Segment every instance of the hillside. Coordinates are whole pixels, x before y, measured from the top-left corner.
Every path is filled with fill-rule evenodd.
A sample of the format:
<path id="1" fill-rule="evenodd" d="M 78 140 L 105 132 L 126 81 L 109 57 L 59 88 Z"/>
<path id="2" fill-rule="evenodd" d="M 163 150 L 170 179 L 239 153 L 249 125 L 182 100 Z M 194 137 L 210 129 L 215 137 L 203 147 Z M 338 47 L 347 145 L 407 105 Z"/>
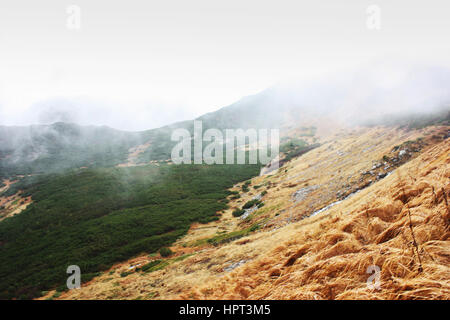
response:
<path id="1" fill-rule="evenodd" d="M 376 67 L 356 71 L 307 82 L 278 84 L 253 95 L 245 97 L 229 105 L 196 118 L 201 121 L 204 130 L 212 128 L 220 130 L 240 128 L 245 129 L 251 128 L 280 129 L 280 137 L 299 137 L 299 129 L 314 127 L 317 136 L 329 135 L 340 129 L 358 125 L 375 126 L 379 125 L 402 126 L 419 128 L 433 124 L 450 125 L 449 97 L 450 69 L 429 66 L 398 70 L 399 66 L 391 66 L 395 72 L 401 74 L 400 80 L 388 84 L 379 81 L 380 74 Z M 72 123 L 57 122 L 53 124 L 18 127 L 0 126 L 0 179 L 13 178 L 17 175 L 53 173 L 83 167 L 96 168 L 103 167 L 144 165 L 157 162 L 167 162 L 171 156 L 171 151 L 177 142 L 170 140 L 173 130 L 183 128 L 193 134 L 193 121 L 181 121 L 158 128 L 136 132 L 129 132 L 117 130 L 104 126 L 83 126 Z"/>
<path id="2" fill-rule="evenodd" d="M 189 232 L 170 247 L 175 254 L 167 258 L 154 254 L 145 254 L 115 265 L 78 289 L 65 292 L 49 292 L 42 298 L 79 299 L 366 299 L 450 299 L 449 193 L 450 161 L 449 126 L 433 126 L 420 129 L 385 127 L 347 129 L 320 139 L 320 146 L 288 162 L 276 172 L 253 178 L 251 182 L 236 184 L 231 190 L 229 207 L 216 222 L 192 225 Z M 381 290 L 369 290 L 365 284 L 369 276 L 366 272 L 370 264 L 381 268 Z M 245 213 L 236 218 L 232 213 L 243 208 Z"/>
<path id="3" fill-rule="evenodd" d="M 77 264 L 83 271 L 82 281 L 86 281 L 117 262 L 122 261 L 142 252 L 155 252 L 159 249 L 170 244 L 187 232 L 193 222 L 205 223 L 218 219 L 219 212 L 227 208 L 225 197 L 231 193 L 226 190 L 236 183 L 256 175 L 259 171 L 259 165 L 179 165 L 149 165 L 129 168 L 80 169 L 58 174 L 25 177 L 11 185 L 0 196 L 1 205 L 8 203 L 6 208 L 0 208 L 0 213 L 7 212 L 9 217 L 0 222 L 0 230 L 0 298 L 31 298 L 41 296 L 41 291 L 59 287 L 65 288 L 66 270 L 68 265 Z M 27 199 L 27 206 L 18 212 L 14 205 Z"/>
<path id="4" fill-rule="evenodd" d="M 102 167 L 113 166 L 126 160 L 130 148 L 141 143 L 141 135 L 137 133 L 129 133 L 105 127 L 89 126 L 81 126 L 76 124 L 59 122 L 51 125 L 40 125 L 17 127 L 0 126 L 0 178 L 14 177 L 18 175 L 54 173 L 69 169 L 84 167 Z"/>
<path id="5" fill-rule="evenodd" d="M 9 299 L 51 298 L 162 299 L 195 298 L 256 298 L 266 284 L 270 288 L 265 272 L 251 265 L 273 257 L 294 256 L 293 261 L 304 261 L 293 253 L 291 245 L 286 244 L 286 250 L 277 249 L 282 244 L 298 238 L 296 245 L 318 251 L 316 256 L 304 253 L 310 263 L 319 263 L 328 250 L 344 250 L 344 254 L 355 254 L 371 249 L 371 240 L 379 249 L 384 245 L 373 238 L 386 231 L 407 239 L 407 234 L 390 230 L 391 218 L 373 222 L 377 231 L 358 231 L 359 237 L 343 231 L 339 223 L 361 213 L 361 206 L 370 207 L 376 202 L 369 200 L 375 189 L 438 146 L 448 144 L 450 112 L 442 105 L 426 112 L 407 112 L 387 113 L 364 122 L 362 114 L 367 111 L 367 99 L 356 98 L 350 82 L 334 90 L 334 80 L 293 90 L 277 86 L 195 119 L 202 121 L 203 129 L 215 128 L 222 132 L 229 128 L 280 129 L 280 169 L 273 172 L 273 166 L 247 165 L 174 165 L 170 160 L 172 148 L 178 141 L 171 141 L 172 130 L 184 128 L 193 134 L 193 121 L 185 121 L 141 132 L 126 132 L 110 128 L 63 123 L 24 127 L 0 127 L 0 298 Z M 66 292 L 66 267 L 73 264 L 81 266 L 83 289 Z M 251 270 L 256 282 L 242 285 L 235 279 L 229 280 L 236 291 L 218 290 L 235 270 Z M 281 278 L 297 264 L 281 266 L 274 262 L 270 266 L 270 279 Z M 303 297 L 338 298 L 343 292 L 324 293 L 311 289 L 313 293 Z M 339 209 L 343 215 L 329 225 L 322 225 Z M 438 198 L 443 182 L 437 178 L 433 191 Z M 389 213 L 402 216 L 399 204 L 392 200 L 395 210 Z M 401 174 L 412 179 L 418 179 L 418 171 Z M 409 80 L 400 87 L 413 88 L 416 82 Z M 396 194 L 395 183 L 382 188 Z M 328 246 L 327 240 L 333 232 L 339 234 Z M 385 99 L 380 99 L 373 107 L 388 104 Z M 398 93 L 392 89 L 387 97 L 398 98 Z M 430 96 L 421 102 L 426 106 L 434 99 Z M 360 86 L 371 87 L 370 81 L 363 80 Z M 356 208 L 352 203 L 366 194 Z M 446 239 L 438 247 L 445 251 Z M 353 269 L 347 280 L 357 276 Z M 445 170 L 446 162 L 436 167 Z M 168 252 L 168 256 L 161 256 L 160 250 Z M 361 118 L 356 124 L 352 117 Z M 359 101 L 347 105 L 354 98 Z M 362 226 L 371 222 L 358 222 Z"/>

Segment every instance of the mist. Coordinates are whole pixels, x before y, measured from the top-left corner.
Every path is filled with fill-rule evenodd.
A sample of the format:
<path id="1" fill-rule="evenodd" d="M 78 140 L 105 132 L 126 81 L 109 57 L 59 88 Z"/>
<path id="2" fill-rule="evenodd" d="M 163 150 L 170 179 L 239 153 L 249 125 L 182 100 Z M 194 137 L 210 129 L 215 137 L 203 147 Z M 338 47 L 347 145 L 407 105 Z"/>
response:
<path id="1" fill-rule="evenodd" d="M 75 30 L 68 27 L 67 6 L 55 0 L 43 0 L 38 3 L 19 1 L 3 2 L 0 12 L 0 125 L 48 124 L 59 121 L 90 125 L 104 125 L 126 131 L 140 131 L 198 117 L 260 92 L 297 110 L 318 109 L 342 110 L 338 115 L 344 122 L 353 122 L 346 114 L 351 109 L 366 110 L 355 118 L 383 112 L 383 108 L 428 110 L 447 98 L 442 94 L 447 77 L 442 69 L 450 67 L 448 0 L 432 0 L 425 6 L 422 1 L 406 0 L 391 1 L 381 0 L 376 3 L 381 8 L 380 29 L 372 30 L 367 25 L 369 1 L 349 0 L 343 5 L 333 0 L 314 2 L 286 0 L 280 1 L 232 0 L 220 3 L 202 0 L 165 2 L 136 0 L 129 2 L 78 1 L 80 27 Z M 407 70 L 404 61 L 415 61 L 411 72 L 388 71 L 393 67 Z"/>
<path id="2" fill-rule="evenodd" d="M 428 63 L 407 63 L 396 60 L 376 60 L 378 61 L 339 73 L 334 73 L 320 79 L 279 84 L 271 89 L 272 95 L 283 105 L 292 112 L 303 112 L 307 115 L 320 118 L 325 117 L 333 119 L 347 125 L 360 125 L 370 120 L 392 114 L 400 114 L 406 116 L 421 113 L 433 113 L 450 108 L 450 68 Z M 297 116 L 301 118 L 301 113 Z"/>
<path id="3" fill-rule="evenodd" d="M 106 126 L 117 129 L 127 131 L 142 131 L 160 127 L 178 121 L 191 119 L 198 115 L 194 110 L 177 105 L 166 104 L 161 102 L 149 103 L 137 103 L 132 101 L 125 103 L 118 101 L 105 101 L 84 97 L 54 97 L 34 103 L 28 108 L 21 112 L 12 112 L 8 113 L 8 110 L 3 110 L 0 104 L 0 125 L 32 125 L 36 124 L 45 125 L 51 124 L 57 122 L 76 123 L 82 125 L 89 125 Z"/>
<path id="4" fill-rule="evenodd" d="M 435 112 L 450 107 L 450 68 L 429 63 L 408 63 L 397 60 L 384 59 L 372 62 L 350 69 L 300 80 L 293 78 L 275 84 L 257 94 L 245 97 L 228 107 L 237 108 L 235 112 L 239 114 L 247 112 L 254 113 L 254 118 L 249 122 L 257 127 L 277 127 L 287 120 L 294 120 L 306 123 L 328 118 L 345 125 L 356 125 L 391 114 L 411 114 Z M 162 103 L 125 103 L 84 98 L 59 97 L 37 102 L 24 112 L 18 112 L 9 117 L 1 117 L 4 123 L 10 125 L 51 124 L 57 122 L 75 123 L 82 125 L 99 125 L 127 131 L 142 131 L 165 126 L 179 121 L 192 120 L 202 115 L 196 110 L 178 105 L 170 105 Z M 5 111 L 0 106 L 0 114 Z M 242 123 L 246 128 L 250 124 Z"/>

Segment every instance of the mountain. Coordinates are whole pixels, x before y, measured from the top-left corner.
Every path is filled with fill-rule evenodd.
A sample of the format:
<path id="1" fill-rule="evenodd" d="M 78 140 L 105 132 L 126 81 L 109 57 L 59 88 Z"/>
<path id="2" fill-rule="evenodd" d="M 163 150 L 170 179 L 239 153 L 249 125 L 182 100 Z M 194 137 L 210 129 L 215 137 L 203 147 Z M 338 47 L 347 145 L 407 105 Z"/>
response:
<path id="1" fill-rule="evenodd" d="M 314 126 L 317 134 L 328 134 L 336 129 L 358 125 L 403 124 L 416 121 L 418 126 L 423 118 L 429 118 L 428 122 L 435 123 L 441 118 L 443 124 L 448 123 L 448 111 L 450 107 L 450 69 L 433 66 L 405 66 L 400 63 L 390 65 L 378 63 L 351 72 L 332 75 L 327 77 L 308 81 L 281 83 L 254 95 L 246 97 L 230 105 L 196 118 L 202 122 L 204 131 L 211 128 L 220 130 L 241 128 L 246 129 L 251 128 L 280 129 L 281 136 L 292 135 L 297 128 Z M 171 133 L 178 128 L 185 128 L 193 135 L 193 121 L 184 121 L 154 129 L 138 132 L 125 132 L 106 127 L 82 126 L 76 124 L 59 122 L 55 124 L 24 127 L 10 127 L 0 126 L 0 168 L 4 177 L 13 174 L 47 173 L 69 168 L 111 166 L 127 162 L 128 155 L 140 149 L 133 157 L 134 164 L 143 164 L 170 159 L 171 151 L 177 142 L 171 140 Z"/>
<path id="2" fill-rule="evenodd" d="M 450 238 L 449 225 L 450 221 L 448 176 L 450 171 L 450 126 L 430 126 L 422 129 L 410 129 L 394 127 L 380 127 L 343 130 L 324 139 L 321 146 L 288 162 L 278 171 L 236 184 L 230 189 L 229 206 L 217 220 L 204 224 L 193 224 L 187 233 L 170 246 L 173 255 L 166 257 L 158 253 L 138 255 L 114 265 L 77 290 L 53 290 L 44 294 L 43 299 L 264 299 L 449 299 L 450 286 L 447 280 L 450 271 L 448 255 Z M 245 213 L 238 217 L 232 213 L 245 207 Z"/>
<path id="3" fill-rule="evenodd" d="M 18 175 L 55 172 L 70 168 L 108 166 L 113 166 L 126 160 L 130 148 L 140 143 L 140 134 L 120 131 L 106 127 L 82 126 L 76 124 L 59 122 L 51 125 L 37 125 L 22 127 L 12 127 L 0 126 L 0 176 Z"/>
<path id="4" fill-rule="evenodd" d="M 439 283 L 449 270 L 445 252 L 448 245 L 448 150 L 450 123 L 448 79 L 450 74 L 446 69 L 420 68 L 406 73 L 391 72 L 392 78 L 377 76 L 378 69 L 304 83 L 281 84 L 195 119 L 202 121 L 203 129 L 280 129 L 280 169 L 274 171 L 268 166 L 261 172 L 261 164 L 175 165 L 170 161 L 171 151 L 177 142 L 170 139 L 174 129 L 184 128 L 193 133 L 193 121 L 185 121 L 146 131 L 126 132 L 106 127 L 88 126 L 62 122 L 24 127 L 0 127 L 0 299 L 61 298 L 137 298 L 141 299 L 210 298 L 312 298 L 325 299 L 365 297 L 378 298 L 448 298 L 448 287 Z M 372 265 L 380 267 L 387 292 L 365 292 L 366 268 Z M 76 291 L 66 291 L 67 269 L 71 264 L 81 267 L 83 288 Z M 290 285 L 290 280 L 299 282 L 306 289 L 303 293 Z"/>

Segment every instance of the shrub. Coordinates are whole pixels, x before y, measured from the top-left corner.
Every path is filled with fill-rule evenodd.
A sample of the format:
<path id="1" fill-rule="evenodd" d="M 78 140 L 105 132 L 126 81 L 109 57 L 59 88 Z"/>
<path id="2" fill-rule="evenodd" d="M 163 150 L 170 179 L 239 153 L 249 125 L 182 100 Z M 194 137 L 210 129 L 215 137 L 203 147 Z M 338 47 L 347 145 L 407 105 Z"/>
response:
<path id="1" fill-rule="evenodd" d="M 242 189 L 244 192 L 248 192 L 249 190 L 249 186 L 251 183 L 251 181 L 247 181 L 242 185 Z"/>
<path id="2" fill-rule="evenodd" d="M 160 248 L 168 246 L 187 232 L 193 222 L 208 222 L 219 218 L 215 213 L 225 209 L 227 204 L 219 201 L 230 195 L 228 189 L 240 181 L 245 181 L 259 173 L 259 165 L 227 165 L 215 166 L 199 165 L 157 166 L 149 165 L 128 168 L 100 168 L 68 171 L 55 174 L 25 177 L 10 187 L 6 192 L 15 192 L 19 190 L 31 195 L 33 200 L 24 213 L 4 220 L 0 224 L 0 242 L 9 243 L 0 249 L 0 274 L 4 275 L 0 284 L 0 300 L 16 298 L 22 295 L 29 299 L 39 296 L 42 290 L 49 290 L 62 283 L 59 270 L 67 268 L 66 263 L 75 257 L 81 257 L 77 261 L 83 271 L 81 282 L 89 281 L 97 271 L 108 270 L 113 263 L 125 260 L 143 252 L 157 252 Z M 76 242 L 72 241 L 74 234 L 79 235 Z M 16 258 L 14 252 L 24 253 Z M 39 273 L 39 277 L 31 276 Z"/>
<path id="3" fill-rule="evenodd" d="M 232 214 L 234 217 L 238 217 L 243 215 L 245 212 L 245 210 L 241 209 L 237 209 L 235 210 L 234 210 Z"/>
<path id="4" fill-rule="evenodd" d="M 160 264 L 161 262 L 161 260 L 156 260 L 152 261 L 143 266 L 141 269 L 143 272 L 152 271 L 151 269 Z"/>
<path id="5" fill-rule="evenodd" d="M 252 200 L 251 200 L 244 204 L 245 205 L 241 208 L 243 209 L 247 209 L 253 207 L 255 205 L 257 205 L 261 203 L 262 202 L 256 199 Z"/>
<path id="6" fill-rule="evenodd" d="M 160 249 L 159 252 L 162 257 L 167 257 L 173 254 L 173 252 L 169 249 L 171 248 L 164 247 Z"/>

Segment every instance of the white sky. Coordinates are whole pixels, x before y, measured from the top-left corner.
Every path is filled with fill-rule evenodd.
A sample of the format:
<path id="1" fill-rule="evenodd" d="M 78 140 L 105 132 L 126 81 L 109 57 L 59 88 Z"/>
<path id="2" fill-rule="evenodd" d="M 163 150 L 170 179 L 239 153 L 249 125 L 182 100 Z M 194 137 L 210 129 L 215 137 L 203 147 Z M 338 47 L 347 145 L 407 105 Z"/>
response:
<path id="1" fill-rule="evenodd" d="M 244 96 L 255 93 L 287 78 L 306 78 L 337 70 L 343 70 L 376 59 L 393 56 L 408 59 L 418 59 L 450 66 L 450 4 L 448 0 L 409 1 L 399 0 L 348 0 L 344 1 L 328 0 L 313 1 L 261 0 L 128 0 L 124 1 L 88 0 L 63 1 L 59 0 L 0 0 L 0 124 L 26 124 L 38 122 L 42 108 L 57 108 L 60 104 L 70 108 L 84 110 L 79 122 L 110 125 L 117 128 L 139 130 L 194 117 L 232 103 Z M 381 31 L 370 30 L 366 27 L 367 7 L 376 3 L 381 9 Z M 81 29 L 77 31 L 68 29 L 66 8 L 73 3 L 81 8 Z"/>

